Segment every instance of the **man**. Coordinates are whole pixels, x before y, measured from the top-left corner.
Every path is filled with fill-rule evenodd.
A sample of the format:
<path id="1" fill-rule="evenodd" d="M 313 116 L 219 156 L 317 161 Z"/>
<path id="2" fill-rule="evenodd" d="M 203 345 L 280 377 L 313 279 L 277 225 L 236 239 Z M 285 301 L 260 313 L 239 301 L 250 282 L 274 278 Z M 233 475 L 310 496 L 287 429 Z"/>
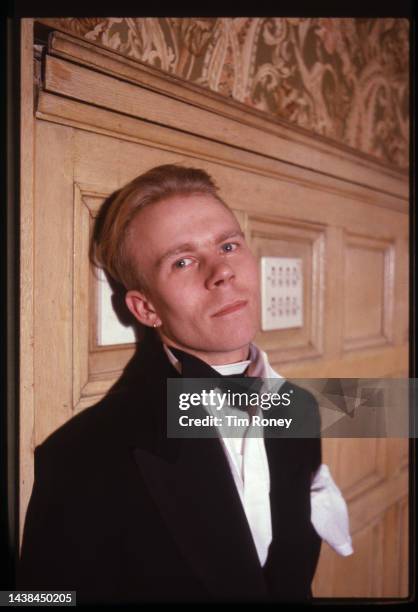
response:
<path id="1" fill-rule="evenodd" d="M 309 600 L 321 540 L 314 527 L 342 554 L 351 554 L 351 545 L 340 497 L 340 522 L 333 516 L 336 538 L 319 525 L 324 516 L 315 494 L 339 494 L 328 472 L 322 472 L 320 438 L 239 440 L 233 444 L 228 438 L 187 439 L 167 437 L 167 379 L 227 376 L 255 377 L 279 376 L 270 369 L 266 355 L 252 343 L 259 323 L 259 280 L 257 263 L 249 249 L 236 218 L 220 198 L 213 180 L 202 170 L 170 165 L 155 168 L 133 180 L 104 205 L 95 228 L 91 251 L 95 262 L 126 289 L 125 303 L 135 318 L 150 331 L 120 380 L 101 402 L 72 419 L 36 449 L 35 482 L 26 520 L 20 569 L 19 588 L 76 590 L 78 603 L 135 603 L 148 601 L 223 602 Z M 307 408 L 307 419 L 318 420 L 316 401 L 299 388 L 298 393 Z M 316 517 L 311 516 L 311 502 L 316 498 Z M 320 478 L 328 478 L 329 488 Z"/>

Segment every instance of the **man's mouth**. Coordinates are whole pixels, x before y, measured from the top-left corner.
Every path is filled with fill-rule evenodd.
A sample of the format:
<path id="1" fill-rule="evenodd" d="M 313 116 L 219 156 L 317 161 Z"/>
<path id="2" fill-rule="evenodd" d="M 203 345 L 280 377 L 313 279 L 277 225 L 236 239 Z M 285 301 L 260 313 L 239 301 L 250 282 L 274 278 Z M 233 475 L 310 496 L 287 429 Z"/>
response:
<path id="1" fill-rule="evenodd" d="M 240 301 L 235 301 L 225 305 L 218 311 L 211 316 L 216 317 L 217 317 L 226 315 L 241 309 L 247 305 L 247 300 L 238 300 Z"/>

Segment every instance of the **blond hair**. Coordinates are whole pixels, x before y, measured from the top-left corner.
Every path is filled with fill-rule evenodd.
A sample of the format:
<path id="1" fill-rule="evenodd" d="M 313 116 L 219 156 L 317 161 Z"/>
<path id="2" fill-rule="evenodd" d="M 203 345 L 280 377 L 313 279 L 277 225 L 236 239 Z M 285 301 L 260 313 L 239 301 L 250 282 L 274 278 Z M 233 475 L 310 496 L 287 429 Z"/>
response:
<path id="1" fill-rule="evenodd" d="M 226 205 L 218 194 L 218 188 L 208 173 L 202 169 L 178 166 L 173 164 L 155 167 L 135 178 L 115 193 L 103 204 L 96 221 L 90 248 L 90 259 L 95 266 L 104 269 L 115 281 L 124 286 L 127 290 L 144 288 L 144 281 L 134 259 L 127 248 L 127 239 L 128 229 L 136 214 L 145 207 L 174 196 L 198 194 L 208 194 L 217 199 L 221 204 Z"/>

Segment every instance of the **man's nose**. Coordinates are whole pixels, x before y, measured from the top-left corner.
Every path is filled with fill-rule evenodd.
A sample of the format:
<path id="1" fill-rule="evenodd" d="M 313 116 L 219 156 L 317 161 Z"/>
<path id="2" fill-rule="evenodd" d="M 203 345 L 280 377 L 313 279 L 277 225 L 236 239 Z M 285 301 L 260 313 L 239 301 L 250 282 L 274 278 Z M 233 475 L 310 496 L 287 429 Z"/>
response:
<path id="1" fill-rule="evenodd" d="M 216 265 L 214 265 L 207 277 L 206 284 L 206 288 L 211 289 L 221 286 L 228 283 L 235 277 L 235 273 L 229 264 L 225 262 L 220 262 Z"/>

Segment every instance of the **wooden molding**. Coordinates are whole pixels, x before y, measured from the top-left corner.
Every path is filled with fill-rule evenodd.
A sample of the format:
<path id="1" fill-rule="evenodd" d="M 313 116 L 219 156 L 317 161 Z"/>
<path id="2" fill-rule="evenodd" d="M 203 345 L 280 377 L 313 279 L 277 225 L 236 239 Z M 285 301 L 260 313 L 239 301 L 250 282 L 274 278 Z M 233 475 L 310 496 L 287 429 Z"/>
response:
<path id="1" fill-rule="evenodd" d="M 408 197 L 408 177 L 406 173 L 377 162 L 368 156 L 354 152 L 350 148 L 334 143 L 293 126 L 283 125 L 276 120 L 267 119 L 263 114 L 213 92 L 209 93 L 169 75 L 91 43 L 55 31 L 50 37 L 49 52 L 45 59 L 44 90 L 49 92 L 120 113 L 197 135 L 247 151 L 251 151 L 302 168 L 309 168 L 326 176 L 337 177 L 353 185 L 362 186 L 370 190 L 394 195 L 407 203 Z M 202 114 L 206 114 L 206 120 L 202 121 Z"/>
<path id="2" fill-rule="evenodd" d="M 168 150 L 184 155 L 221 163 L 226 167 L 237 168 L 259 175 L 261 179 L 268 177 L 282 181 L 288 185 L 295 185 L 311 190 L 311 206 L 321 203 L 324 207 L 327 201 L 335 201 L 336 197 L 345 199 L 353 214 L 356 207 L 364 203 L 379 208 L 382 212 L 388 209 L 408 213 L 408 200 L 387 192 L 376 192 L 368 186 L 350 182 L 294 165 L 249 151 L 233 147 L 230 143 L 219 143 L 191 133 L 181 132 L 169 126 L 162 126 L 140 119 L 53 94 L 41 92 L 39 98 L 36 114 L 37 118 L 132 142 L 159 149 Z M 298 216 L 298 209 L 293 213 Z M 360 224 L 362 218 L 357 217 Z"/>
<path id="3" fill-rule="evenodd" d="M 369 489 L 369 492 L 364 495 L 357 498 L 350 503 L 350 524 L 353 534 L 362 529 L 368 524 L 374 522 L 381 512 L 392 505 L 405 498 L 405 493 L 408 489 L 408 476 L 407 472 L 403 472 L 396 478 L 382 481 L 379 485 Z"/>
<path id="4" fill-rule="evenodd" d="M 144 63 L 127 57 L 117 51 L 106 49 L 102 45 L 55 30 L 49 37 L 48 48 L 50 54 L 77 62 L 104 73 L 109 74 L 146 87 L 159 93 L 166 94 L 193 105 L 239 121 L 248 126 L 255 126 L 269 133 L 274 133 L 293 142 L 300 142 L 318 151 L 328 153 L 332 151 L 342 156 L 357 158 L 357 163 L 374 164 L 390 175 L 406 176 L 407 172 L 379 161 L 373 157 L 362 152 L 355 152 L 350 147 L 319 135 L 314 135 L 304 128 L 292 125 L 278 117 L 267 115 L 262 111 L 253 108 L 206 88 L 202 87 Z"/>
<path id="5" fill-rule="evenodd" d="M 395 298 L 394 294 L 395 288 L 395 246 L 394 241 L 382 240 L 371 236 L 361 236 L 345 231 L 344 234 L 344 254 L 345 266 L 347 262 L 348 253 L 350 249 L 380 254 L 382 261 L 382 268 L 380 278 L 376 279 L 381 282 L 383 289 L 381 295 L 377 295 L 376 299 L 381 309 L 381 320 L 377 322 L 379 325 L 379 330 L 374 334 L 368 334 L 361 337 L 346 337 L 343 341 L 343 349 L 346 351 L 355 350 L 392 343 L 394 336 L 394 306 Z M 344 292 L 348 293 L 350 289 L 347 285 L 349 281 L 345 274 L 346 283 L 345 281 Z M 347 316 L 346 307 L 345 309 L 345 316 Z"/>
<path id="6" fill-rule="evenodd" d="M 255 255 L 259 257 L 272 255 L 298 257 L 302 258 L 303 264 L 304 303 L 303 324 L 301 328 L 259 332 L 256 341 L 264 350 L 268 351 L 271 359 L 275 362 L 282 361 L 286 362 L 311 358 L 317 358 L 323 356 L 324 338 L 324 286 L 325 264 L 325 228 L 320 224 L 301 222 L 274 216 L 250 215 L 248 223 L 252 248 Z"/>
<path id="7" fill-rule="evenodd" d="M 328 378 L 337 377 L 344 378 L 371 377 L 381 378 L 391 376 L 393 369 L 393 364 L 397 363 L 407 377 L 409 353 L 408 343 L 400 346 L 387 345 L 380 347 L 371 347 L 358 351 L 344 353 L 340 358 L 324 358 L 320 360 L 302 361 L 295 363 L 288 363 L 272 362 L 272 366 L 284 377 L 295 378 Z"/>
<path id="8" fill-rule="evenodd" d="M 102 203 L 110 194 L 102 192 L 91 187 L 74 183 L 74 223 L 73 314 L 74 318 L 73 331 L 73 411 L 76 413 L 98 401 L 121 375 L 123 368 L 135 352 L 135 344 L 117 345 L 102 347 L 97 346 L 97 304 L 95 298 L 98 280 L 88 258 L 89 243 L 94 220 Z"/>
<path id="9" fill-rule="evenodd" d="M 383 484 L 387 479 L 389 475 L 389 465 L 387 440 L 383 438 L 376 438 L 368 440 L 364 439 L 353 439 L 350 447 L 347 446 L 343 447 L 343 452 L 339 452 L 336 470 L 339 475 L 339 481 L 344 494 L 345 499 L 349 503 L 362 496 L 368 493 L 373 489 Z M 354 454 L 353 445 L 357 443 L 359 454 L 365 449 L 368 451 L 368 460 L 367 464 L 361 463 L 356 467 L 363 471 L 356 481 L 345 485 L 347 474 L 351 469 L 351 465 L 346 465 L 346 461 Z M 371 445 L 374 451 L 371 457 L 370 450 Z M 345 456 L 344 450 L 348 450 L 348 455 Z M 342 479 L 342 474 L 346 475 Z"/>

